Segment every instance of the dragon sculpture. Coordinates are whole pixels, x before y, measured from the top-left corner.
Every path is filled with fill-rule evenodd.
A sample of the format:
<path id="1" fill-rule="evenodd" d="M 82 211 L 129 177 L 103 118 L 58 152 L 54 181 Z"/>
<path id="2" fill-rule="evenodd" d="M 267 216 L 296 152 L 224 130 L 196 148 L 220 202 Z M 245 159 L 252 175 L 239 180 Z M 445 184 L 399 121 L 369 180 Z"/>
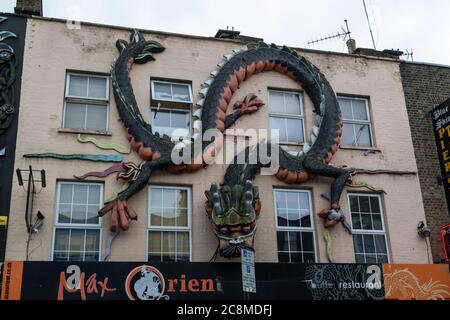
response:
<path id="1" fill-rule="evenodd" d="M 129 41 L 117 40 L 116 45 L 120 53 L 112 66 L 111 76 L 115 99 L 119 115 L 126 129 L 131 146 L 144 161 L 139 165 L 124 164 L 124 171 L 119 174 L 120 178 L 126 179 L 129 187 L 98 211 L 100 216 L 112 211 L 111 231 L 128 230 L 130 219 L 137 219 L 137 214 L 127 201 L 147 185 L 151 175 L 156 170 L 166 170 L 172 173 L 191 173 L 207 166 L 223 146 L 223 132 L 234 124 L 240 117 L 257 111 L 263 104 L 254 94 L 247 95 L 245 99 L 235 104 L 233 113 L 227 115 L 228 106 L 240 84 L 255 74 L 267 71 L 274 71 L 287 76 L 301 85 L 312 101 L 317 119 L 311 138 L 311 144 L 306 143 L 302 152 L 291 152 L 277 146 L 279 154 L 277 163 L 263 164 L 258 155 L 256 163 L 233 164 L 228 167 L 222 186 L 213 183 L 207 193 L 206 211 L 211 219 L 220 244 L 220 254 L 225 257 L 238 257 L 242 247 L 253 249 L 253 238 L 256 231 L 256 220 L 261 209 L 257 188 L 253 186 L 252 181 L 259 170 L 269 165 L 277 167 L 276 177 L 287 184 L 300 184 L 318 175 L 334 178 L 331 186 L 330 205 L 319 214 L 325 221 L 325 227 L 331 227 L 346 218 L 340 209 L 339 200 L 344 187 L 350 176 L 347 170 L 328 165 L 341 142 L 342 127 L 341 112 L 334 92 L 324 75 L 304 57 L 284 46 L 268 45 L 262 42 L 245 50 L 236 49 L 211 73 L 212 78 L 206 81 L 200 93 L 204 97 L 196 104 L 198 108 L 192 116 L 197 120 L 193 123 L 194 133 L 191 139 L 177 140 L 153 131 L 151 125 L 144 120 L 139 110 L 131 85 L 130 74 L 133 64 L 142 64 L 156 59 L 152 54 L 164 52 L 165 48 L 157 41 L 146 41 L 139 32 L 133 31 Z M 247 159 L 252 152 L 259 154 L 258 149 L 264 147 L 261 143 L 244 151 Z M 181 155 L 185 161 L 177 164 L 173 161 L 173 154 Z M 218 132 L 207 142 L 205 138 L 210 129 Z"/>

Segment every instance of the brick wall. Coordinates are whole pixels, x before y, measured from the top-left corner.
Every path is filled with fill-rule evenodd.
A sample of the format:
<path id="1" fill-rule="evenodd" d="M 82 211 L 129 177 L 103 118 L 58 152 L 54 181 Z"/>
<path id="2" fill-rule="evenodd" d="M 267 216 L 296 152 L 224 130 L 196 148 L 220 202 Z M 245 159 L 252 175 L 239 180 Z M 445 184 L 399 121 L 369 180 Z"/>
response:
<path id="1" fill-rule="evenodd" d="M 450 97 L 450 67 L 423 64 L 405 63 L 401 63 L 401 73 L 414 147 L 417 164 L 418 168 L 423 200 L 427 222 L 432 231 L 431 243 L 433 258 L 435 262 L 440 262 L 443 257 L 442 243 L 439 237 L 439 229 L 450 220 L 443 187 L 437 184 L 437 178 L 440 174 L 440 169 L 430 115 L 425 117 L 424 109 L 441 103 Z"/>

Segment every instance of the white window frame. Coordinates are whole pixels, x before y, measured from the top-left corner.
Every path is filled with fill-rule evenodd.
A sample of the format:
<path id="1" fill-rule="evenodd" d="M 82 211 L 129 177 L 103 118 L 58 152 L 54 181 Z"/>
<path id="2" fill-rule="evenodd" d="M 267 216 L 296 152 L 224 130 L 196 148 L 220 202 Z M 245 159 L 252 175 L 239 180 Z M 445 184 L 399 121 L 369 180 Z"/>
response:
<path id="1" fill-rule="evenodd" d="M 170 81 L 156 80 L 151 80 L 151 93 L 152 101 L 160 101 L 173 102 L 189 104 L 193 103 L 193 99 L 192 88 L 191 84 L 183 82 Z M 172 99 L 156 98 L 154 84 L 157 83 L 170 84 L 171 86 L 171 93 Z M 188 87 L 189 95 L 189 101 L 185 101 L 176 99 L 173 98 L 173 90 L 172 85 L 175 85 L 184 85 Z"/>
<path id="2" fill-rule="evenodd" d="M 358 144 L 354 145 L 346 145 L 342 144 L 343 147 L 347 147 L 368 148 L 373 148 L 375 147 L 375 143 L 373 135 L 372 126 L 372 122 L 370 110 L 369 105 L 369 99 L 367 98 L 356 97 L 339 95 L 337 97 L 339 102 L 339 99 L 356 100 L 365 101 L 367 120 L 354 120 L 346 119 L 345 120 L 343 116 L 342 119 L 343 124 L 353 124 L 368 125 L 369 131 L 370 145 L 368 146 L 359 146 Z M 356 133 L 354 129 L 353 132 L 355 139 L 356 137 Z M 352 109 L 352 116 L 353 114 L 353 107 Z"/>
<path id="3" fill-rule="evenodd" d="M 181 186 L 155 185 L 148 185 L 147 200 L 148 204 L 147 217 L 146 244 L 145 261 L 148 261 L 149 249 L 148 245 L 149 241 L 149 232 L 153 231 L 160 232 L 189 232 L 189 262 L 193 261 L 192 260 L 192 208 L 191 187 Z M 187 204 L 188 208 L 187 212 L 188 216 L 188 227 L 172 226 L 152 226 L 150 217 L 151 203 L 151 188 L 170 189 L 187 190 Z"/>
<path id="4" fill-rule="evenodd" d="M 192 130 L 192 113 L 190 109 L 178 109 L 176 108 L 150 107 L 150 116 L 149 114 L 150 124 L 154 127 L 158 127 L 157 123 L 153 123 L 152 110 L 158 112 L 162 111 L 177 112 L 187 113 L 189 120 L 189 127 L 185 129 L 188 131 L 188 136 L 191 134 Z M 184 129 L 184 128 L 164 127 L 165 128 L 170 128 L 174 130 L 180 129 Z M 169 115 L 172 116 L 172 115 L 173 114 Z M 163 126 L 158 126 L 161 127 Z"/>
<path id="5" fill-rule="evenodd" d="M 303 100 L 303 93 L 301 92 L 286 90 L 274 89 L 268 88 L 268 99 L 269 105 L 270 103 L 270 96 L 271 92 L 288 93 L 298 95 L 300 104 L 300 114 L 298 115 L 283 113 L 274 112 L 270 111 L 270 105 L 268 106 L 269 124 L 269 129 L 270 127 L 270 117 L 280 118 L 287 119 L 285 118 L 299 120 L 302 122 L 303 134 L 303 141 L 299 142 L 289 141 L 290 140 L 284 141 L 280 141 L 280 143 L 297 144 L 301 144 L 305 143 L 306 136 L 305 123 L 304 105 Z M 284 105 L 286 104 L 284 95 L 283 97 L 284 101 Z"/>
<path id="6" fill-rule="evenodd" d="M 388 243 L 387 232 L 385 227 L 384 214 L 383 205 L 381 197 L 379 194 L 372 193 L 368 193 L 348 192 L 347 197 L 349 212 L 349 218 L 350 224 L 352 231 L 352 235 L 360 234 L 361 235 L 384 235 L 386 250 L 388 262 L 389 264 L 391 260 L 390 253 L 390 248 Z M 350 196 L 359 196 L 374 197 L 378 198 L 379 207 L 380 207 L 381 222 L 382 226 L 382 230 L 375 230 L 353 229 L 352 213 L 351 208 Z M 355 260 L 356 258 L 356 252 L 353 244 Z M 368 255 L 367 254 L 364 247 L 364 255 Z M 373 215 L 372 211 L 370 214 Z M 373 219 L 372 224 L 373 226 Z"/>
<path id="7" fill-rule="evenodd" d="M 87 131 L 96 131 L 91 129 L 86 128 L 87 122 L 87 106 L 90 100 L 92 105 L 100 105 L 106 107 L 106 127 L 105 131 L 107 132 L 109 129 L 109 116 L 110 110 L 109 103 L 110 97 L 109 93 L 110 89 L 109 86 L 110 80 L 109 76 L 102 76 L 93 74 L 68 72 L 66 75 L 66 84 L 64 102 L 63 116 L 62 121 L 62 127 L 66 129 L 72 130 Z M 87 87 L 89 92 L 89 77 L 106 79 L 106 90 L 105 94 L 106 98 L 94 98 L 77 96 L 69 95 L 70 81 L 70 75 L 87 77 L 88 81 Z M 67 103 L 73 103 L 81 105 L 85 104 L 85 118 L 84 129 L 74 129 L 66 127 L 66 113 Z"/>
<path id="8" fill-rule="evenodd" d="M 100 201 L 99 199 L 100 208 L 103 204 L 104 198 L 104 186 L 102 183 L 86 182 L 57 181 L 57 195 L 54 216 L 53 230 L 52 241 L 51 254 L 50 261 L 54 261 L 55 238 L 57 229 L 64 229 L 95 230 L 99 230 L 99 261 L 101 261 L 102 249 L 102 217 L 98 217 L 98 224 L 81 224 L 63 223 L 59 223 L 58 218 L 59 218 L 60 198 L 60 192 L 62 184 L 76 185 L 96 185 L 100 186 Z M 73 204 L 73 193 L 72 195 L 72 206 Z M 70 246 L 70 238 L 69 240 L 69 248 Z"/>
<path id="9" fill-rule="evenodd" d="M 316 241 L 315 222 L 312 205 L 312 195 L 310 190 L 300 189 L 293 189 L 277 188 L 273 188 L 273 201 L 275 216 L 275 220 L 276 232 L 280 231 L 283 232 L 312 232 L 313 239 L 314 253 L 314 263 L 317 263 L 318 259 L 317 245 Z M 310 214 L 311 222 L 311 227 L 300 227 L 278 226 L 278 213 L 276 201 L 276 191 L 287 192 L 307 193 L 308 197 Z M 278 242 L 277 245 L 277 258 L 280 251 L 278 249 Z"/>

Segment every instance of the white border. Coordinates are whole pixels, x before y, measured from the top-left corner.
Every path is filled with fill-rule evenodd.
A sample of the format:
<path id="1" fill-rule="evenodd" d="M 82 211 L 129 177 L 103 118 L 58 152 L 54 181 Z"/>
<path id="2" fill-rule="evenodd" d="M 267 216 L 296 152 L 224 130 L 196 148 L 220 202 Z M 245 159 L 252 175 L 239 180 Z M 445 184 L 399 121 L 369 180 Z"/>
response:
<path id="1" fill-rule="evenodd" d="M 162 185 L 149 185 L 147 192 L 147 224 L 146 233 L 145 256 L 145 260 L 143 261 L 148 261 L 148 240 L 149 231 L 175 232 L 180 231 L 189 232 L 189 262 L 193 261 L 192 260 L 192 200 L 191 187 L 180 186 Z M 161 226 L 150 226 L 151 193 L 152 188 L 168 189 L 187 190 L 188 212 L 188 227 L 179 227 L 173 226 L 169 227 Z"/>
<path id="2" fill-rule="evenodd" d="M 193 103 L 193 99 L 192 88 L 191 84 L 182 82 L 171 81 L 155 80 L 151 80 L 151 97 L 152 101 L 160 101 L 173 102 L 191 104 Z M 155 95 L 154 82 L 159 83 L 171 84 L 171 90 L 172 96 L 173 98 L 172 86 L 173 84 L 178 85 L 184 85 L 188 87 L 189 95 L 189 101 L 178 100 L 176 99 L 172 99 L 156 98 Z"/>
<path id="3" fill-rule="evenodd" d="M 55 209 L 53 215 L 54 215 L 53 226 L 52 243 L 50 255 L 50 261 L 53 261 L 56 229 L 60 228 L 71 229 L 79 229 L 83 230 L 87 229 L 98 230 L 100 231 L 99 248 L 99 261 L 101 261 L 102 255 L 102 235 L 103 237 L 102 219 L 100 216 L 98 220 L 98 224 L 81 224 L 59 223 L 58 220 L 58 215 L 60 203 L 60 189 L 62 184 L 77 185 L 96 185 L 100 186 L 100 198 L 99 203 L 100 209 L 103 205 L 104 191 L 104 187 L 103 183 L 87 182 L 56 181 L 57 191 L 56 204 Z"/>
<path id="4" fill-rule="evenodd" d="M 294 232 L 300 232 L 305 231 L 313 233 L 314 257 L 315 259 L 314 263 L 317 263 L 318 259 L 318 256 L 316 239 L 315 220 L 312 205 L 312 191 L 305 189 L 293 189 L 279 188 L 273 187 L 273 199 L 274 213 L 276 232 L 280 231 L 289 232 L 289 231 Z M 311 227 L 292 227 L 278 226 L 278 220 L 276 200 L 276 191 L 289 192 L 304 193 L 308 194 L 309 207 L 311 220 Z M 278 258 L 278 242 L 277 244 L 277 260 Z"/>
<path id="5" fill-rule="evenodd" d="M 387 236 L 384 219 L 384 213 L 382 200 L 379 194 L 372 193 L 368 193 L 348 192 L 347 197 L 349 216 L 349 221 L 352 231 L 352 235 L 356 234 L 367 235 L 384 235 L 386 249 L 388 261 L 389 264 L 391 260 L 390 253 L 390 248 L 388 242 Z M 350 200 L 350 196 L 358 196 L 377 197 L 378 199 L 380 210 L 381 220 L 382 226 L 382 230 L 372 230 L 354 229 L 352 221 L 352 214 Z M 354 254 L 356 260 L 356 254 L 355 249 L 353 243 Z"/>

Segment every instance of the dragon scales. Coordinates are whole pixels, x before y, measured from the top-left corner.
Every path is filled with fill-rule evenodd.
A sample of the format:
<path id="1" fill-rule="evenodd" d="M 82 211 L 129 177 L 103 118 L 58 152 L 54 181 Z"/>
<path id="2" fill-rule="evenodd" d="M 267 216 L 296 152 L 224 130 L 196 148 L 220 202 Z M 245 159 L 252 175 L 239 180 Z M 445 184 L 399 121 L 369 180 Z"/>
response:
<path id="1" fill-rule="evenodd" d="M 340 143 L 342 131 L 341 112 L 334 92 L 322 73 L 306 59 L 286 47 L 269 46 L 261 42 L 257 47 L 253 47 L 248 50 L 235 50 L 232 54 L 224 56 L 225 60 L 211 73 L 212 78 L 206 81 L 200 93 L 204 98 L 197 103 L 198 109 L 194 114 L 194 134 L 191 140 L 172 141 L 170 137 L 154 132 L 151 126 L 143 119 L 136 101 L 130 79 L 130 72 L 134 63 L 141 64 L 154 60 L 153 54 L 162 52 L 166 49 L 157 41 L 146 41 L 139 32 L 133 31 L 130 41 L 118 40 L 116 44 L 120 54 L 113 64 L 111 74 L 114 94 L 119 115 L 128 133 L 128 139 L 132 147 L 144 161 L 138 166 L 134 166 L 127 172 L 118 175 L 129 179 L 129 187 L 118 195 L 117 199 L 107 203 L 98 213 L 102 216 L 111 211 L 111 232 L 119 229 L 128 230 L 130 219 L 137 219 L 137 214 L 127 201 L 147 185 L 151 175 L 156 170 L 166 170 L 172 173 L 190 173 L 205 167 L 223 147 L 223 135 L 216 136 L 210 141 L 203 141 L 202 137 L 208 130 L 213 129 L 223 132 L 235 123 L 241 116 L 255 112 L 264 104 L 252 94 L 234 105 L 234 112 L 227 116 L 227 110 L 233 95 L 241 83 L 258 73 L 268 71 L 278 72 L 291 78 L 301 85 L 313 103 L 317 119 L 311 138 L 312 145 L 305 144 L 303 151 L 294 154 L 278 147 L 279 155 L 277 178 L 289 184 L 297 184 L 302 183 L 318 175 L 334 178 L 331 187 L 330 206 L 319 213 L 325 220 L 325 227 L 330 227 L 345 219 L 340 207 L 339 199 L 350 174 L 345 170 L 328 165 Z M 233 164 L 228 167 L 223 184 L 220 188 L 214 183 L 206 193 L 207 199 L 206 206 L 207 212 L 212 220 L 220 245 L 220 254 L 226 257 L 239 256 L 241 247 L 253 248 L 253 239 L 256 229 L 256 220 L 261 208 L 257 188 L 253 186 L 252 181 L 261 167 L 265 166 L 258 160 L 253 164 Z M 189 155 L 188 161 L 176 164 L 172 159 L 173 150 Z M 247 156 L 252 151 L 248 148 L 245 152 Z M 257 150 L 259 146 L 255 146 L 252 150 Z M 200 143 L 201 148 L 195 148 Z"/>

